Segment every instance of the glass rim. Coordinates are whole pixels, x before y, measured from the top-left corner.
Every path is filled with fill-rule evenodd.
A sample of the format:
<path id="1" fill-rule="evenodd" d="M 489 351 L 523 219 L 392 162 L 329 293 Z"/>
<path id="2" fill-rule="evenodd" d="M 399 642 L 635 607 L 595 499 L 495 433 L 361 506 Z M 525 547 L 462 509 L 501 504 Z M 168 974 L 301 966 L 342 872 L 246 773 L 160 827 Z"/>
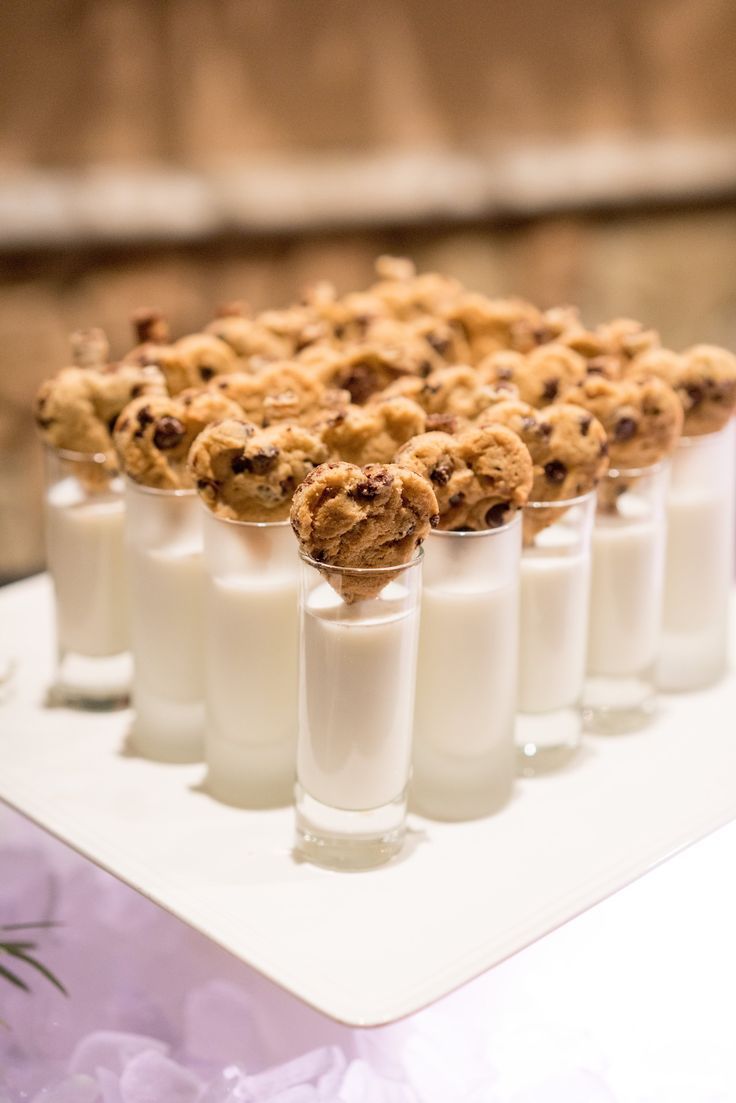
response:
<path id="1" fill-rule="evenodd" d="M 684 448 L 696 447 L 706 442 L 710 441 L 724 433 L 730 429 L 735 419 L 732 415 L 725 424 L 719 429 L 705 433 L 688 435 L 682 434 L 678 440 L 676 447 L 686 447 Z"/>
<path id="2" fill-rule="evenodd" d="M 373 567 L 357 567 L 341 566 L 319 562 L 300 550 L 298 552 L 301 561 L 319 571 L 345 575 L 372 576 L 379 576 L 389 574 L 395 574 L 420 565 L 424 556 L 424 546 L 419 546 L 411 559 L 405 563 L 387 566 Z"/>
<path id="3" fill-rule="evenodd" d="M 557 509 L 566 510 L 573 506 L 584 503 L 592 499 L 597 494 L 597 486 L 582 495 L 567 499 L 543 500 L 528 500 L 521 509 L 525 510 Z"/>
<path id="4" fill-rule="evenodd" d="M 432 529 L 429 534 L 429 538 L 438 537 L 459 537 L 463 538 L 486 537 L 493 535 L 499 535 L 508 531 L 520 523 L 523 509 L 519 509 L 514 512 L 513 518 L 504 525 L 486 529 L 474 530 L 448 530 Z"/>
<path id="5" fill-rule="evenodd" d="M 65 460 L 69 460 L 77 462 L 91 462 L 100 465 L 106 464 L 110 462 L 111 458 L 116 459 L 112 453 L 99 452 L 84 452 L 58 447 L 46 441 L 42 441 L 42 445 L 46 451 Z"/>
<path id="6" fill-rule="evenodd" d="M 666 456 L 653 464 L 642 467 L 623 468 L 623 467 L 610 467 L 602 478 L 617 477 L 644 477 L 661 471 L 669 462 L 670 457 Z"/>
<path id="7" fill-rule="evenodd" d="M 291 522 L 289 518 L 279 521 L 247 521 L 234 518 L 218 516 L 207 504 L 200 494 L 200 503 L 206 515 L 218 524 L 229 525 L 242 528 L 271 530 L 280 529 L 291 527 Z"/>
<path id="8" fill-rule="evenodd" d="M 151 487 L 145 484 L 138 482 L 128 474 L 124 474 L 125 484 L 129 487 L 144 494 L 166 498 L 179 497 L 190 497 L 197 493 L 194 488 L 161 488 Z"/>

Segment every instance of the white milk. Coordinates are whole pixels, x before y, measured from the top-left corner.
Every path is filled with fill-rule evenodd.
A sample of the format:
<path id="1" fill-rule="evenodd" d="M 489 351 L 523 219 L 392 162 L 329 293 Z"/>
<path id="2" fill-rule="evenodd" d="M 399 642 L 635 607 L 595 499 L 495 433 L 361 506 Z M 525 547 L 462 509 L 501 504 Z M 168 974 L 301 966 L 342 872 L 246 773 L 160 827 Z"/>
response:
<path id="1" fill-rule="evenodd" d="M 207 589 L 206 632 L 206 670 L 207 722 L 206 757 L 209 768 L 208 784 L 214 795 L 233 803 L 272 804 L 290 799 L 294 780 L 296 749 L 298 668 L 298 561 L 294 547 L 294 572 L 232 579 L 210 578 Z"/>
<path id="2" fill-rule="evenodd" d="M 652 514 L 651 507 L 633 492 L 627 492 L 618 499 L 619 514 L 598 513 L 593 530 L 590 611 L 588 641 L 588 673 L 622 678 L 646 671 L 656 659 L 660 636 L 664 538 L 664 522 Z"/>
<path id="3" fill-rule="evenodd" d="M 330 807 L 354 811 L 378 808 L 396 800 L 404 791 L 409 776 L 418 618 L 416 611 L 405 609 L 406 587 L 400 580 L 387 584 L 379 601 L 366 601 L 347 607 L 327 582 L 320 583 L 309 595 L 303 618 L 300 706 L 300 730 L 297 771 L 300 785 L 310 797 Z"/>
<path id="4" fill-rule="evenodd" d="M 58 642 L 62 651 L 89 657 L 106 657 L 120 654 L 129 648 L 129 639 L 124 546 L 124 504 L 122 498 L 108 497 L 97 501 L 85 494 L 76 479 L 68 477 L 49 489 L 46 501 L 45 521 L 48 565 L 55 589 Z"/>
<path id="5" fill-rule="evenodd" d="M 563 557 L 536 556 L 532 550 L 522 555 L 521 572 L 520 654 L 519 663 L 519 711 L 526 713 L 543 713 L 576 705 L 580 695 L 585 668 L 589 575 L 589 559 L 582 555 Z"/>
<path id="6" fill-rule="evenodd" d="M 718 679 L 725 672 L 728 649 L 728 613 L 734 566 L 734 488 L 736 459 L 734 455 L 734 421 L 723 432 L 681 442 L 674 456 L 667 505 L 668 536 L 664 592 L 662 645 L 657 670 L 657 681 L 662 689 L 673 691 L 701 688 Z"/>
<path id="7" fill-rule="evenodd" d="M 204 726 L 204 573 L 199 505 L 194 496 L 165 495 L 129 486 L 127 493 L 128 556 L 130 581 L 132 645 L 134 661 L 133 700 L 135 715 L 133 738 L 136 749 L 150 757 L 174 761 L 193 761 L 202 757 Z"/>
<path id="8" fill-rule="evenodd" d="M 518 522 L 513 528 L 481 534 L 431 534 L 426 546 L 415 708 L 412 795 L 417 810 L 434 817 L 453 819 L 471 818 L 489 813 L 501 806 L 510 795 L 515 771 L 514 724 L 517 688 L 519 597 L 518 577 L 521 527 Z"/>

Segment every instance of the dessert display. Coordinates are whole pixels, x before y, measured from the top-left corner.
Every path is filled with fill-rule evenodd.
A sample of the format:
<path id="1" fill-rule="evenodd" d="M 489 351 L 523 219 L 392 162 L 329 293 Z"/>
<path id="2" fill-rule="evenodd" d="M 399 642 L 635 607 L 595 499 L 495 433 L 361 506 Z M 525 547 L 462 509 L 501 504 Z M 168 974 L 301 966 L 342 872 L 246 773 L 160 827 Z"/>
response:
<path id="1" fill-rule="evenodd" d="M 439 273 L 418 274 L 408 259 L 382 257 L 372 287 L 342 295 L 327 281 L 312 285 L 291 307 L 254 313 L 240 303 L 224 304 L 203 332 L 175 338 L 162 314 L 146 308 L 134 318 L 135 346 L 113 365 L 101 330 L 80 331 L 72 339 L 74 363 L 41 386 L 35 412 L 52 463 L 47 500 L 47 532 L 62 652 L 109 658 L 125 649 L 130 615 L 135 666 L 134 743 L 140 753 L 164 759 L 206 755 L 209 793 L 231 803 L 255 808 L 286 802 L 297 769 L 297 848 L 324 865 L 369 865 L 393 855 L 401 844 L 413 737 L 415 803 L 428 814 L 455 820 L 488 814 L 507 800 L 513 779 L 512 728 L 527 772 L 556 764 L 579 743 L 582 717 L 620 715 L 605 731 L 642 725 L 652 704 L 654 665 L 668 689 L 707 684 L 724 670 L 727 592 L 733 565 L 735 358 L 724 349 L 699 344 L 679 354 L 663 347 L 656 332 L 627 317 L 587 328 L 574 307 L 540 308 L 520 298 L 488 298 Z M 123 583 L 123 514 L 132 590 Z M 414 692 L 420 602 L 423 615 L 415 705 Z"/>

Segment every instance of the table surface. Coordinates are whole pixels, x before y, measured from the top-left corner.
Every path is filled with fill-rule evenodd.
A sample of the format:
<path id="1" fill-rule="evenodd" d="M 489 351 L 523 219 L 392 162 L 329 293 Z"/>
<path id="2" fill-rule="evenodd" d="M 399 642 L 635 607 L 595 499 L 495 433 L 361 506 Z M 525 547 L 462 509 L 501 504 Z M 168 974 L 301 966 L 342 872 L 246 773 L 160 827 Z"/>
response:
<path id="1" fill-rule="evenodd" d="M 633 737 L 590 739 L 576 766 L 551 777 L 520 781 L 512 803 L 497 816 L 472 824 L 438 824 L 412 817 L 409 846 L 403 859 L 379 871 L 352 875 L 332 873 L 295 862 L 292 853 L 292 810 L 255 813 L 220 806 L 198 789 L 202 766 L 163 766 L 122 753 L 131 714 L 92 715 L 41 706 L 52 663 L 50 587 L 43 576 L 0 592 L 0 638 L 18 659 L 15 687 L 0 708 L 0 798 L 309 1004 L 337 1020 L 360 1026 L 389 1022 L 417 1011 L 474 978 L 634 880 L 670 855 L 736 817 L 736 742 L 733 738 L 734 676 L 710 691 L 664 700 L 655 724 Z"/>

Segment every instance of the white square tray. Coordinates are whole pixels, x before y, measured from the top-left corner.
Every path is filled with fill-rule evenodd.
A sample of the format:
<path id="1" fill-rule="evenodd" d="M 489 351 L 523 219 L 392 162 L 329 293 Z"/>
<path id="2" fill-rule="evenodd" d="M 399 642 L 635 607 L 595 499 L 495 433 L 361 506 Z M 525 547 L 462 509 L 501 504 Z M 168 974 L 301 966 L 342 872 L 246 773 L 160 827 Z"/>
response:
<path id="1" fill-rule="evenodd" d="M 51 606 L 48 579 L 41 577 L 0 590 L 0 645 L 15 653 L 20 664 L 14 690 L 0 706 L 0 798 L 324 1014 L 355 1026 L 377 1025 L 408 1015 L 451 991 L 633 880 L 661 860 L 736 817 L 736 676 L 707 692 L 663 699 L 660 718 L 648 731 L 628 737 L 589 739 L 577 766 L 555 776 L 521 781 L 512 803 L 496 817 L 470 824 L 442 825 L 412 817 L 406 857 L 381 871 L 336 875 L 292 860 L 292 811 L 246 812 L 221 806 L 197 790 L 203 767 L 158 765 L 121 754 L 130 713 L 90 714 L 41 707 L 51 668 Z"/>

